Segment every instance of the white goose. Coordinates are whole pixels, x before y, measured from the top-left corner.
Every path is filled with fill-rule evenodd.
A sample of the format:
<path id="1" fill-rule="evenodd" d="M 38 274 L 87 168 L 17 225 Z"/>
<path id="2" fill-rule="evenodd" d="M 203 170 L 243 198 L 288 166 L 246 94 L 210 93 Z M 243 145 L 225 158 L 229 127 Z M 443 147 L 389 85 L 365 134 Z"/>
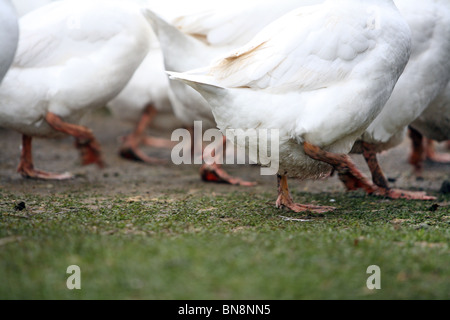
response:
<path id="1" fill-rule="evenodd" d="M 44 172 L 34 169 L 31 152 L 31 137 L 53 138 L 66 134 L 74 136 L 83 157 L 83 164 L 95 163 L 103 167 L 103 162 L 98 143 L 90 130 L 76 124 L 87 111 L 103 106 L 123 89 L 145 56 L 149 46 L 148 30 L 150 25 L 139 9 L 123 2 L 107 1 L 78 1 L 68 0 L 55 2 L 33 11 L 21 18 L 20 23 L 21 34 L 15 60 L 0 88 L 0 126 L 16 130 L 23 134 L 23 146 L 18 172 L 26 177 L 45 179 L 63 179 L 72 178 L 70 174 L 57 174 Z"/>
<path id="2" fill-rule="evenodd" d="M 154 30 L 160 41 L 164 56 L 166 70 L 182 72 L 203 66 L 212 61 L 217 57 L 243 44 L 249 40 L 263 27 L 291 9 L 311 3 L 307 0 L 290 0 L 281 2 L 273 0 L 253 1 L 225 3 L 217 4 L 202 11 L 176 17 L 169 23 L 152 12 L 148 11 L 148 15 L 154 22 Z M 215 122 L 210 107 L 203 97 L 193 89 L 181 82 L 171 81 L 169 93 L 175 115 L 188 126 L 192 126 L 195 121 L 202 121 L 204 129 L 215 127 Z M 204 181 L 221 181 L 241 185 L 250 185 L 254 184 L 235 177 L 231 177 L 217 164 L 210 165 L 204 164 L 199 171 Z"/>
<path id="3" fill-rule="evenodd" d="M 413 192 L 402 190 L 391 189 L 376 159 L 376 153 L 394 147 L 404 140 L 408 127 L 445 88 L 450 79 L 450 7 L 447 0 L 422 1 L 418 0 L 394 0 L 395 3 L 411 28 L 412 34 L 412 52 L 411 57 L 390 98 L 382 111 L 366 131 L 354 148 L 354 152 L 362 152 L 371 172 L 375 186 L 368 185 L 364 187 L 368 193 L 374 193 L 395 199 L 399 198 L 429 200 L 435 199 L 422 192 Z M 360 188 L 350 178 L 340 175 L 349 190 Z"/>
<path id="4" fill-rule="evenodd" d="M 353 145 L 379 113 L 388 99 L 409 58 L 411 43 L 410 29 L 391 0 L 330 0 L 318 5 L 296 9 L 263 29 L 250 43 L 206 68 L 186 73 L 170 73 L 172 78 L 181 80 L 200 92 L 211 105 L 218 126 L 224 133 L 228 129 L 278 129 L 280 138 L 277 207 L 286 207 L 297 212 L 308 210 L 318 212 L 329 211 L 329 207 L 319 207 L 294 203 L 288 191 L 287 176 L 302 178 L 319 178 L 328 175 L 333 168 L 339 172 L 352 172 L 353 164 L 347 154 Z M 360 176 L 354 176 L 361 181 L 365 179 Z"/>
<path id="5" fill-rule="evenodd" d="M 444 90 L 425 110 L 410 126 L 410 136 L 412 139 L 412 152 L 409 160 L 418 176 L 422 175 L 424 159 L 428 159 L 434 162 L 447 164 L 450 163 L 450 154 L 446 153 L 442 154 L 436 152 L 434 148 L 435 141 L 441 142 L 450 140 L 450 83 Z"/>
<path id="6" fill-rule="evenodd" d="M 150 125 L 157 111 L 170 112 L 172 111 L 167 91 L 168 83 L 167 76 L 164 70 L 162 54 L 156 37 L 149 27 L 149 36 L 151 40 L 151 44 L 148 54 L 127 85 L 116 98 L 109 102 L 107 106 L 114 116 L 125 121 L 135 124 L 135 127 L 132 133 L 122 138 L 122 145 L 120 149 L 119 154 L 126 158 L 149 163 L 160 163 L 165 162 L 160 159 L 155 159 L 144 154 L 138 147 L 142 142 L 153 146 L 162 147 L 172 146 L 172 143 L 165 140 L 145 136 L 145 128 Z M 45 5 L 58 0 L 13 0 L 13 3 L 17 10 L 20 16 L 22 16 Z M 155 5 L 152 1 L 143 0 L 121 0 L 129 3 L 132 1 L 137 5 L 144 7 L 149 4 Z M 164 6 L 158 5 L 157 7 L 165 12 L 170 12 L 166 0 Z"/>
<path id="7" fill-rule="evenodd" d="M 0 84 L 11 65 L 13 61 L 16 51 L 18 42 L 19 32 L 17 17 L 15 10 L 9 0 L 0 0 L 0 41 L 1 45 L 0 50 Z"/>

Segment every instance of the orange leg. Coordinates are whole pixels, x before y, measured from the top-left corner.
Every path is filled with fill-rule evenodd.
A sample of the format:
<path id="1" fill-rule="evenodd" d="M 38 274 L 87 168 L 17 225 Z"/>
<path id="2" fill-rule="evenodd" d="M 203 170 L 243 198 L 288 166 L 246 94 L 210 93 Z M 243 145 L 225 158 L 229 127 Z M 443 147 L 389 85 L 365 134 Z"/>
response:
<path id="1" fill-rule="evenodd" d="M 97 164 L 101 169 L 105 166 L 104 162 L 101 156 L 101 151 L 100 146 L 93 134 L 91 130 L 85 127 L 64 122 L 60 117 L 54 114 L 49 112 L 44 119 L 49 123 L 49 125 L 56 130 L 72 136 L 75 138 L 75 146 L 80 150 L 82 158 L 82 165 Z"/>
<path id="2" fill-rule="evenodd" d="M 203 164 L 200 169 L 200 173 L 202 180 L 208 182 L 212 182 L 227 183 L 232 185 L 249 186 L 253 186 L 257 184 L 254 182 L 249 182 L 239 178 L 230 176 L 222 167 L 220 164 L 215 163 L 213 164 Z M 226 137 L 223 137 L 223 150 L 226 150 L 225 145 L 226 147 Z"/>
<path id="3" fill-rule="evenodd" d="M 397 199 L 424 200 L 435 200 L 435 197 L 427 196 L 425 192 L 416 192 L 389 188 L 388 183 L 378 163 L 376 155 L 375 146 L 367 143 L 363 143 L 363 155 L 367 163 L 372 175 L 372 179 L 374 183 L 378 188 L 373 194 L 383 196 L 393 199 Z"/>
<path id="4" fill-rule="evenodd" d="M 28 178 L 34 179 L 55 180 L 66 180 L 74 177 L 69 173 L 59 174 L 46 172 L 39 170 L 34 169 L 32 157 L 32 138 L 26 135 L 22 135 L 22 149 L 20 162 L 17 170 L 23 177 Z"/>
<path id="5" fill-rule="evenodd" d="M 247 186 L 255 186 L 257 183 L 246 181 L 240 178 L 234 177 L 230 175 L 224 170 L 220 164 L 213 164 L 209 165 L 207 164 L 203 164 L 200 169 L 200 173 L 202 180 L 206 182 L 227 183 L 232 185 Z"/>
<path id="6" fill-rule="evenodd" d="M 440 153 L 436 152 L 435 147 L 435 141 L 427 138 L 426 137 L 425 141 L 426 159 L 430 161 L 436 163 L 446 164 L 450 164 L 450 154 L 446 153 Z"/>
<path id="7" fill-rule="evenodd" d="M 393 199 L 400 199 L 398 198 L 421 200 L 435 200 L 435 197 L 428 196 L 422 192 L 414 192 L 394 189 L 390 189 L 387 182 L 377 161 L 374 147 L 369 144 L 363 144 L 364 150 L 364 156 L 371 172 L 373 181 L 375 185 L 371 184 L 363 174 L 358 170 L 349 156 L 341 154 L 335 154 L 324 151 L 317 147 L 305 142 L 304 145 L 305 153 L 314 159 L 325 162 L 331 165 L 338 173 L 341 180 L 346 185 L 348 190 L 354 190 L 360 188 L 364 189 L 369 194 L 384 196 Z"/>
<path id="8" fill-rule="evenodd" d="M 168 162 L 166 160 L 153 158 L 148 156 L 138 148 L 141 143 L 156 148 L 173 148 L 176 143 L 169 140 L 152 137 L 145 137 L 145 131 L 155 117 L 158 111 L 157 111 L 152 103 L 146 106 L 136 127 L 132 133 L 124 137 L 119 153 L 123 158 L 136 161 L 139 161 L 151 164 L 163 164 Z"/>
<path id="9" fill-rule="evenodd" d="M 417 177 L 421 177 L 423 173 L 423 166 L 425 159 L 425 152 L 424 148 L 423 137 L 421 133 L 414 129 L 410 127 L 409 130 L 409 136 L 411 140 L 412 144 L 412 149 L 411 153 L 409 157 L 409 162 L 413 167 L 414 173 Z"/>
<path id="10" fill-rule="evenodd" d="M 195 131 L 194 126 L 189 126 L 185 128 L 189 131 L 189 132 L 191 139 L 191 153 L 193 157 L 197 157 L 201 158 L 202 157 L 202 153 L 201 151 L 203 147 L 201 146 L 198 148 L 200 152 L 197 151 L 196 144 L 199 142 L 195 141 Z"/>
<path id="11" fill-rule="evenodd" d="M 301 212 L 326 213 L 335 210 L 335 207 L 322 206 L 306 205 L 294 203 L 288 188 L 287 175 L 277 175 L 278 183 L 278 197 L 276 203 L 276 207 L 281 209 L 282 208 L 286 208 L 293 211 L 298 213 Z"/>
<path id="12" fill-rule="evenodd" d="M 141 144 L 144 144 L 159 148 L 171 148 L 176 144 L 169 140 L 152 137 L 145 137 L 145 131 L 157 114 L 157 111 L 153 104 L 148 104 L 145 108 L 137 125 L 132 133 L 124 137 L 122 145 L 120 149 L 119 154 L 124 158 L 131 160 L 144 162 L 150 164 L 163 164 L 168 162 L 166 160 L 154 158 L 148 156 L 137 147 Z"/>
<path id="13" fill-rule="evenodd" d="M 340 179 L 346 186 L 348 190 L 356 190 L 362 188 L 369 194 L 371 194 L 375 192 L 377 188 L 358 170 L 350 157 L 344 154 L 336 154 L 325 151 L 305 141 L 303 145 L 306 154 L 313 159 L 327 163 L 333 167 L 334 171 L 337 171 Z"/>
<path id="14" fill-rule="evenodd" d="M 142 138 L 142 143 L 148 146 L 164 149 L 170 149 L 174 147 L 177 143 L 167 139 L 154 137 L 148 136 Z"/>

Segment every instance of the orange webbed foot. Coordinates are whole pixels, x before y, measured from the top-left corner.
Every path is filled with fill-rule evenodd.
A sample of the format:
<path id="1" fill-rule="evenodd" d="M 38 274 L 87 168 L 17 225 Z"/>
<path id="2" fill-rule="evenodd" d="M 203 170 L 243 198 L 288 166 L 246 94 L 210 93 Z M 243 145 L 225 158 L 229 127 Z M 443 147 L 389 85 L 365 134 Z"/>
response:
<path id="1" fill-rule="evenodd" d="M 233 185 L 245 186 L 250 187 L 256 185 L 256 182 L 252 182 L 246 181 L 240 178 L 233 177 L 226 172 L 220 165 L 216 164 L 209 165 L 205 164 L 200 167 L 200 173 L 202 180 L 207 182 L 226 183 Z"/>
<path id="2" fill-rule="evenodd" d="M 430 201 L 438 199 L 436 197 L 427 195 L 425 192 L 417 191 L 412 191 L 397 189 L 388 189 L 380 188 L 375 192 L 374 191 L 373 195 L 378 196 L 380 196 L 391 199 L 402 199 L 413 200 Z"/>
<path id="3" fill-rule="evenodd" d="M 22 139 L 22 149 L 20 161 L 17 171 L 19 173 L 26 178 L 32 179 L 53 180 L 66 180 L 74 178 L 73 174 L 67 173 L 59 174 L 47 172 L 35 169 L 33 164 L 32 155 L 32 137 L 23 134 Z"/>
<path id="4" fill-rule="evenodd" d="M 302 204 L 294 203 L 289 191 L 287 181 L 287 177 L 284 175 L 278 175 L 278 197 L 276 201 L 276 207 L 280 209 L 285 208 L 297 213 L 304 212 L 309 212 L 319 214 L 330 212 L 336 210 L 336 208 L 327 206 L 319 206 L 306 204 Z"/>

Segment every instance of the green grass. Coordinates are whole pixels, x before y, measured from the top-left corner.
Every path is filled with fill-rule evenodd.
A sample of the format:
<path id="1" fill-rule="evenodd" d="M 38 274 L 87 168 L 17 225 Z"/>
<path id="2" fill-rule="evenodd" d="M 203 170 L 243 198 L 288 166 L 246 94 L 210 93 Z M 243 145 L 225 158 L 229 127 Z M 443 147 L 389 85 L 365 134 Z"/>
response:
<path id="1" fill-rule="evenodd" d="M 294 192 L 295 201 L 335 206 L 339 209 L 330 214 L 302 216 L 307 222 L 284 219 L 280 217 L 300 218 L 297 214 L 275 209 L 273 194 L 254 194 L 247 192 L 237 192 L 226 195 L 206 196 L 179 194 L 153 199 L 149 197 L 87 197 L 82 192 L 49 196 L 27 195 L 19 197 L 0 190 L 0 299 L 450 299 L 450 218 L 449 195 L 440 195 L 440 207 L 432 207 L 433 202 L 391 201 L 365 196 L 359 193 L 314 195 Z M 370 290 L 366 288 L 367 268 L 370 264 L 381 267 L 381 290 Z M 67 290 L 68 265 L 78 265 L 81 269 L 81 290 Z M 22 200 L 25 204 L 25 210 L 18 210 Z"/>

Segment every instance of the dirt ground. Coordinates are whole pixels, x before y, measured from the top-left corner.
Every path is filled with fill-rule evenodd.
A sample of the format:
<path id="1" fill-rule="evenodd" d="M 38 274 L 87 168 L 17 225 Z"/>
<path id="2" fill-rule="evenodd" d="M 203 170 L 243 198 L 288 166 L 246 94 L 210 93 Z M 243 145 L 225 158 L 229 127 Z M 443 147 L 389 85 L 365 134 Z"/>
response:
<path id="1" fill-rule="evenodd" d="M 83 192 L 86 196 L 145 195 L 156 197 L 167 195 L 187 194 L 224 193 L 240 190 L 249 190 L 254 193 L 265 192 L 272 193 L 276 198 L 276 179 L 272 176 L 261 176 L 259 167 L 247 165 L 225 165 L 228 172 L 250 181 L 256 181 L 259 185 L 247 188 L 213 183 L 205 183 L 201 181 L 198 173 L 199 165 L 186 165 L 176 166 L 170 162 L 170 150 L 148 148 L 144 149 L 149 155 L 165 159 L 169 162 L 164 165 L 148 165 L 123 159 L 118 156 L 119 137 L 129 132 L 133 125 L 115 118 L 103 109 L 87 117 L 82 123 L 91 128 L 101 144 L 107 167 L 101 170 L 94 166 L 80 167 L 78 151 L 74 147 L 72 138 L 57 140 L 33 139 L 34 164 L 36 168 L 60 173 L 68 171 L 76 175 L 76 178 L 68 181 L 37 181 L 22 178 L 16 171 L 20 154 L 21 135 L 14 131 L 0 129 L 0 189 L 13 194 L 54 194 L 72 192 Z M 432 193 L 438 193 L 444 180 L 450 180 L 450 166 L 427 163 L 425 167 L 424 180 L 417 180 L 412 174 L 411 166 L 407 162 L 409 150 L 408 138 L 402 145 L 379 156 L 380 163 L 393 187 L 416 190 L 425 190 Z M 344 192 L 343 186 L 335 176 L 322 181 L 290 181 L 290 187 L 294 190 L 316 193 L 321 192 Z M 176 122 L 166 118 L 158 120 L 159 129 L 150 129 L 148 132 L 156 136 L 170 138 L 171 131 L 177 127 Z M 368 176 L 367 167 L 360 155 L 352 156 L 360 169 Z M 438 150 L 444 151 L 443 146 L 439 145 Z"/>

